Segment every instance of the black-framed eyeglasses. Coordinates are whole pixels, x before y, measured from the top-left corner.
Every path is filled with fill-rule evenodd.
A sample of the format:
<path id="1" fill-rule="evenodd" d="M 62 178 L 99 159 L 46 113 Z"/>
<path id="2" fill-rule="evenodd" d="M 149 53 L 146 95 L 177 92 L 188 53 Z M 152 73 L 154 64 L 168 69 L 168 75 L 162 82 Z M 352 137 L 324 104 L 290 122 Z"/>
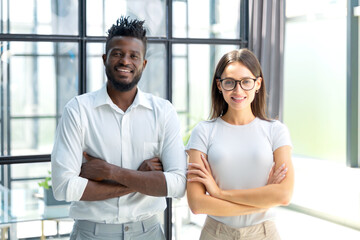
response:
<path id="1" fill-rule="evenodd" d="M 230 91 L 236 88 L 236 84 L 239 83 L 241 88 L 246 91 L 252 90 L 254 88 L 257 78 L 244 78 L 240 80 L 236 80 L 232 78 L 226 78 L 222 79 L 219 79 L 220 82 L 223 89 L 227 91 Z"/>

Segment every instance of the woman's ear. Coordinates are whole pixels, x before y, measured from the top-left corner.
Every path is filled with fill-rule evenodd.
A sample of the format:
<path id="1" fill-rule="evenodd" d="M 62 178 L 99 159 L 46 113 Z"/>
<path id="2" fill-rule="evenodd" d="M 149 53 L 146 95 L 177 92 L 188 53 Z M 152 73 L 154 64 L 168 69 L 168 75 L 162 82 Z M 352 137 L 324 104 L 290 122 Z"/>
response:
<path id="1" fill-rule="evenodd" d="M 261 88 L 262 80 L 263 80 L 262 77 L 258 77 L 256 83 L 255 81 L 256 85 L 256 90 L 259 90 Z"/>
<path id="2" fill-rule="evenodd" d="M 217 87 L 219 91 L 222 91 L 220 79 L 216 79 L 216 81 Z"/>

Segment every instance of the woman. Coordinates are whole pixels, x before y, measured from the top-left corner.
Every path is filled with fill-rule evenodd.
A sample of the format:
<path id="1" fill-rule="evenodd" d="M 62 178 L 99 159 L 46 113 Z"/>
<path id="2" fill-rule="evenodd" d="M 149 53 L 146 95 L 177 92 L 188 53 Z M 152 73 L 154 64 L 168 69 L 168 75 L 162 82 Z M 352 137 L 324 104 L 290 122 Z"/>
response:
<path id="1" fill-rule="evenodd" d="M 211 120 L 199 123 L 194 129 L 187 145 L 187 150 L 189 157 L 188 184 L 187 189 L 188 202 L 193 214 L 208 214 L 208 215 L 199 239 L 280 239 L 274 221 L 274 213 L 271 208 L 277 206 L 289 204 L 292 195 L 294 182 L 294 172 L 291 160 L 291 141 L 287 128 L 281 122 L 267 119 L 265 112 L 266 92 L 261 67 L 255 55 L 250 50 L 242 49 L 232 51 L 224 55 L 217 65 L 212 84 L 212 103 Z M 273 168 L 277 170 L 273 174 Z"/>

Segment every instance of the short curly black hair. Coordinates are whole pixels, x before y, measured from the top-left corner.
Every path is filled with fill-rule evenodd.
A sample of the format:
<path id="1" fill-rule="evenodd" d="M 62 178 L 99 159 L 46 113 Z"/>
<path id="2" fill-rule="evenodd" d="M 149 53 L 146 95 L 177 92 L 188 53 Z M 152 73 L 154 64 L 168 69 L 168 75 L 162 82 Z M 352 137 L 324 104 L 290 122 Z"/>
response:
<path id="1" fill-rule="evenodd" d="M 113 26 L 108 30 L 108 37 L 107 35 L 105 50 L 106 54 L 107 54 L 109 50 L 109 46 L 108 45 L 110 41 L 113 37 L 120 36 L 124 36 L 133 37 L 138 39 L 141 40 L 144 46 L 144 57 L 146 52 L 147 47 L 147 43 L 146 30 L 144 26 L 145 21 L 141 21 L 137 19 L 134 19 L 130 20 L 128 15 L 127 17 L 121 16 L 118 20 L 117 18 L 116 24 L 111 25 Z"/>

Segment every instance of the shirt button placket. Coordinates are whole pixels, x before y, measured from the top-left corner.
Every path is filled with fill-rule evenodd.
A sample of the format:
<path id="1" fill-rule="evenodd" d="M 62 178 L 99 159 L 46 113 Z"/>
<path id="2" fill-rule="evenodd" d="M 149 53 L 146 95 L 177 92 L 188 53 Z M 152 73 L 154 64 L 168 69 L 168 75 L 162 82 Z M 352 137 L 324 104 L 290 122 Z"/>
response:
<path id="1" fill-rule="evenodd" d="M 119 128 L 120 140 L 119 138 L 121 152 L 119 157 L 120 159 L 120 166 L 123 166 L 123 133 L 122 128 L 123 116 L 122 114 L 118 114 L 117 119 Z M 120 197 L 118 199 L 118 218 L 120 218 L 124 215 L 123 210 L 120 206 L 122 206 L 123 203 L 122 200 L 124 198 Z"/>
<path id="2" fill-rule="evenodd" d="M 129 114 L 124 114 L 121 123 L 121 136 L 122 154 L 122 167 L 127 168 L 129 168 L 128 159 L 129 158 L 128 153 L 128 148 L 127 143 L 129 140 L 130 139 L 128 135 L 129 128 L 128 117 Z"/>

